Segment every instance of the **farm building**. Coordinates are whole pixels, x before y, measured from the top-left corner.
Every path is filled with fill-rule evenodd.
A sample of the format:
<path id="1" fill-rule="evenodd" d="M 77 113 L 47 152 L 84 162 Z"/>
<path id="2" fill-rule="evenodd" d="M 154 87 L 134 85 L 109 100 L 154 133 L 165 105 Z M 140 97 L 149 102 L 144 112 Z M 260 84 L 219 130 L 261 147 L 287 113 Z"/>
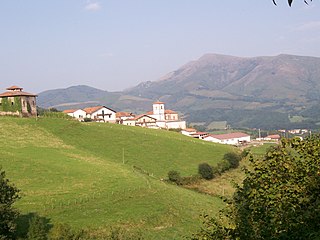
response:
<path id="1" fill-rule="evenodd" d="M 36 99 L 37 95 L 23 91 L 23 88 L 16 86 L 12 86 L 6 89 L 7 91 L 1 94 L 0 95 L 0 115 L 7 115 L 28 116 L 37 116 L 37 112 Z"/>
<path id="2" fill-rule="evenodd" d="M 250 142 L 250 135 L 244 133 L 238 132 L 234 132 L 236 133 L 220 134 L 212 135 L 212 134 L 207 136 L 203 138 L 203 140 L 208 141 L 224 144 L 237 145 Z"/>
<path id="3" fill-rule="evenodd" d="M 115 123 L 116 121 L 116 111 L 113 110 L 104 106 L 94 106 L 96 107 L 92 107 L 84 108 L 83 111 L 86 112 L 86 118 L 89 118 L 93 120 L 93 121 L 104 122 Z"/>

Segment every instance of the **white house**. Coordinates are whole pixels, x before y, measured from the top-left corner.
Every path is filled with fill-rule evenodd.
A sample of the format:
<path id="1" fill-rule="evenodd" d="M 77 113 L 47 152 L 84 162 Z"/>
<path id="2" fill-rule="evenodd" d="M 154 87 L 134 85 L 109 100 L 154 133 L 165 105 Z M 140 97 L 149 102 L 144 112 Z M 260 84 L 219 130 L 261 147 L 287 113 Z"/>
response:
<path id="1" fill-rule="evenodd" d="M 116 119 L 117 123 L 122 124 L 124 120 L 132 119 L 136 116 L 133 113 L 129 112 L 117 112 L 116 115 Z"/>
<path id="2" fill-rule="evenodd" d="M 157 123 L 157 119 L 145 114 L 143 114 L 136 116 L 133 120 L 135 121 L 135 125 L 138 126 L 152 128 L 158 128 L 157 124 L 155 123 Z"/>
<path id="3" fill-rule="evenodd" d="M 191 136 L 191 134 L 195 134 L 197 132 L 196 129 L 191 128 L 187 128 L 182 130 L 181 131 L 182 134 L 187 136 Z"/>
<path id="4" fill-rule="evenodd" d="M 250 135 L 243 133 L 239 132 L 235 132 L 235 133 L 222 134 L 214 135 L 209 135 L 203 138 L 203 140 L 217 143 L 234 145 L 238 145 L 244 143 L 250 142 Z"/>
<path id="5" fill-rule="evenodd" d="M 97 106 L 95 107 L 90 107 L 83 109 L 86 113 L 86 118 L 89 118 L 95 121 L 101 122 L 100 121 L 104 122 L 115 123 L 116 123 L 116 111 L 113 110 L 104 106 Z"/>
<path id="6" fill-rule="evenodd" d="M 64 110 L 63 112 L 70 116 L 79 120 L 79 121 L 83 121 L 83 120 L 86 116 L 86 112 L 84 110 L 80 109 L 72 109 L 68 110 Z"/>

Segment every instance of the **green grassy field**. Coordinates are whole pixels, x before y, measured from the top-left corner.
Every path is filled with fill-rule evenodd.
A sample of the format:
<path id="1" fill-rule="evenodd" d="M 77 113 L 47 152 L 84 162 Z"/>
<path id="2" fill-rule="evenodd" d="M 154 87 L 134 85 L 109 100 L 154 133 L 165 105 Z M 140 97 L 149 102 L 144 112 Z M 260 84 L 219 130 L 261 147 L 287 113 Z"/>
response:
<path id="1" fill-rule="evenodd" d="M 180 239 L 194 231 L 200 224 L 199 215 L 203 212 L 214 214 L 223 205 L 220 199 L 209 196 L 168 184 L 160 180 L 167 177 L 168 170 L 177 170 L 184 176 L 196 174 L 199 163 L 206 162 L 213 165 L 220 161 L 225 153 L 233 149 L 228 146 L 215 144 L 189 138 L 177 133 L 160 130 L 154 130 L 110 124 L 98 123 L 80 123 L 72 120 L 44 118 L 40 119 L 26 119 L 1 117 L 0 122 L 0 164 L 6 172 L 8 178 L 14 182 L 21 191 L 22 197 L 16 204 L 17 208 L 24 214 L 35 212 L 49 219 L 54 223 L 60 222 L 69 224 L 75 228 L 90 228 L 93 232 L 102 233 L 111 226 L 120 226 L 129 231 L 141 231 L 145 239 Z"/>

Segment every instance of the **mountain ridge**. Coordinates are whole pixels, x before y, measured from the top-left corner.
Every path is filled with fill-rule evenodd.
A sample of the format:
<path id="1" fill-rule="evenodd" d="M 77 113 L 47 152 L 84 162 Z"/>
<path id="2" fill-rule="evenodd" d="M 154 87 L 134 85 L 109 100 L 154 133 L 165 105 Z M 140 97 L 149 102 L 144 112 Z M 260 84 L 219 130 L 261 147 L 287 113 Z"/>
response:
<path id="1" fill-rule="evenodd" d="M 285 54 L 274 56 L 248 57 L 240 57 L 218 54 L 205 54 L 197 60 L 190 61 L 174 71 L 167 74 L 155 81 L 143 82 L 134 87 L 115 93 L 105 91 L 97 93 L 92 100 L 119 110 L 129 110 L 135 112 L 140 112 L 150 108 L 150 104 L 156 100 L 164 101 L 171 108 L 184 113 L 189 122 L 205 122 L 205 126 L 209 125 L 211 120 L 226 120 L 234 126 L 241 127 L 269 127 L 270 123 L 264 125 L 255 115 L 261 111 L 275 116 L 281 115 L 281 124 L 273 124 L 273 127 L 278 127 L 297 124 L 291 121 L 289 116 L 299 115 L 313 126 L 319 119 L 312 119 L 304 111 L 313 108 L 320 99 L 320 58 L 314 57 Z M 232 111 L 245 115 L 240 119 L 235 119 Z M 42 93 L 38 95 L 41 104 Z M 280 121 L 279 116 L 274 119 Z M 83 101 L 89 99 L 82 98 Z"/>

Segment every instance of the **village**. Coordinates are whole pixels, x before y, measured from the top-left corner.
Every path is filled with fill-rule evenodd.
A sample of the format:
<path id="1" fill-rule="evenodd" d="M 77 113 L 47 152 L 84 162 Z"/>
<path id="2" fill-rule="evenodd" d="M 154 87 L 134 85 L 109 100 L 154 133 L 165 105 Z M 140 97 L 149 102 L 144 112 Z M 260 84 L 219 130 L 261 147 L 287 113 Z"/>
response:
<path id="1" fill-rule="evenodd" d="M 149 111 L 143 114 L 136 115 L 130 112 L 118 112 L 106 106 L 95 106 L 82 109 L 71 109 L 65 110 L 62 112 L 81 122 L 89 121 L 120 124 L 128 126 L 135 126 L 156 129 L 164 129 L 169 130 L 171 129 L 180 130 L 182 134 L 194 138 L 216 143 L 233 145 L 237 146 L 249 144 L 251 141 L 251 137 L 249 134 L 241 132 L 233 132 L 222 134 L 211 134 L 207 132 L 200 132 L 193 128 L 187 127 L 186 121 L 182 120 L 178 112 L 165 108 L 165 102 L 157 101 L 152 104 L 152 111 Z M 8 90 L 0 95 L 0 115 L 6 115 L 26 117 L 32 117 L 37 116 L 37 110 L 36 99 L 37 95 L 23 91 L 23 88 L 16 86 L 12 86 L 5 89 Z M 265 141 L 279 142 L 281 136 L 278 134 L 273 134 L 262 138 L 262 137 L 257 138 L 254 140 L 260 142 Z M 293 130 L 288 130 L 289 133 L 295 134 L 307 131 L 309 131 L 304 129 L 297 129 Z M 280 133 L 284 133 L 287 130 L 279 130 Z"/>

